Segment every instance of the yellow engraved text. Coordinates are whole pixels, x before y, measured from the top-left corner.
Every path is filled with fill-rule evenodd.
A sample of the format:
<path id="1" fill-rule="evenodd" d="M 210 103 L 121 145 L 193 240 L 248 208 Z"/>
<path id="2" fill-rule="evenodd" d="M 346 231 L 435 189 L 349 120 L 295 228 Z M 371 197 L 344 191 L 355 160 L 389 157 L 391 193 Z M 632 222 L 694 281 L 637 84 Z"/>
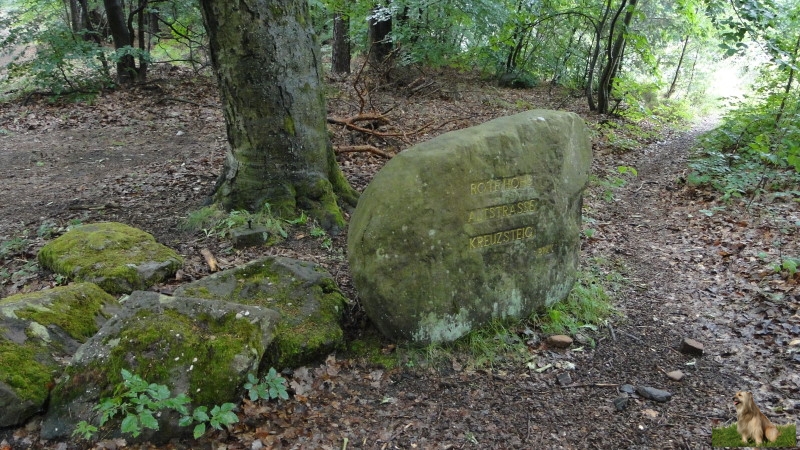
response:
<path id="1" fill-rule="evenodd" d="M 534 236 L 534 227 L 522 227 L 520 228 L 471 237 L 469 241 L 470 249 L 476 249 L 514 242 L 514 241 L 532 239 Z"/>
<path id="2" fill-rule="evenodd" d="M 532 181 L 533 177 L 529 174 L 517 176 L 479 181 L 470 184 L 470 195 L 476 195 L 502 191 L 522 189 L 527 188 L 532 186 Z"/>

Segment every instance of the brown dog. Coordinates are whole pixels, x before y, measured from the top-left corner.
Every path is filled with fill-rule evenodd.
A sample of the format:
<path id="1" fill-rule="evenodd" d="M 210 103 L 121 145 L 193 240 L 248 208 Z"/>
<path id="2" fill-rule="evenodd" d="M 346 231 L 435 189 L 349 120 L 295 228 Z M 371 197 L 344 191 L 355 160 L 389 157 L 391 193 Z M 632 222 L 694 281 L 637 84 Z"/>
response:
<path id="1" fill-rule="evenodd" d="M 771 423 L 767 417 L 759 410 L 755 403 L 751 392 L 739 391 L 734 398 L 734 404 L 738 415 L 737 430 L 742 437 L 742 441 L 746 444 L 751 437 L 755 441 L 756 445 L 760 445 L 765 437 L 771 442 L 777 440 L 779 433 L 775 425 Z"/>

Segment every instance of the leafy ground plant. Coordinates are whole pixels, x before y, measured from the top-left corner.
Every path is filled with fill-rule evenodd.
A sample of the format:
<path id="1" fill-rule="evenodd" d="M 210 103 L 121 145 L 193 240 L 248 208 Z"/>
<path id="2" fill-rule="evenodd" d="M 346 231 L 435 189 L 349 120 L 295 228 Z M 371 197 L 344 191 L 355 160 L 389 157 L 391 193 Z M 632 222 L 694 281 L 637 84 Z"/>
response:
<path id="1" fill-rule="evenodd" d="M 148 382 L 127 370 L 121 369 L 123 381 L 116 387 L 112 397 L 103 399 L 94 408 L 100 415 L 99 424 L 101 428 L 112 419 L 122 417 L 120 432 L 137 437 L 146 429 L 159 430 L 159 425 L 156 418 L 161 410 L 173 410 L 182 415 L 179 426 L 190 426 L 196 423 L 193 434 L 196 439 L 205 434 L 208 425 L 215 429 L 220 430 L 225 426 L 238 422 L 238 417 L 233 411 L 236 406 L 231 402 L 213 406 L 210 412 L 205 406 L 196 407 L 191 413 L 188 406 L 192 399 L 183 393 L 173 397 L 167 386 Z M 73 436 L 79 436 L 85 439 L 90 439 L 98 432 L 98 428 L 86 421 L 80 421 L 73 432 Z"/>
<path id="2" fill-rule="evenodd" d="M 268 400 L 280 398 L 286 400 L 289 398 L 286 388 L 286 380 L 278 374 L 274 368 L 270 368 L 269 372 L 259 381 L 252 373 L 248 375 L 248 382 L 243 386 L 248 390 L 248 395 L 251 401 L 256 401 L 260 399 Z"/>

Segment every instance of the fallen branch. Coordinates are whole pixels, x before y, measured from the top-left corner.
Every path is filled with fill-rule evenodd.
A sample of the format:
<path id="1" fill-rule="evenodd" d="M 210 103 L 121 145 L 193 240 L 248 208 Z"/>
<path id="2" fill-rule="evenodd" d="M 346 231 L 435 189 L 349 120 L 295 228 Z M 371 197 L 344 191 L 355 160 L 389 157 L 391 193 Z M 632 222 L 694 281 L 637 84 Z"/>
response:
<path id="1" fill-rule="evenodd" d="M 203 248 L 199 251 L 204 258 L 211 272 L 215 272 L 219 270 L 218 262 L 214 256 L 208 248 Z"/>
<path id="2" fill-rule="evenodd" d="M 374 154 L 388 159 L 392 159 L 392 155 L 377 148 L 371 145 L 357 145 L 353 146 L 346 146 L 338 147 L 334 148 L 334 152 L 337 154 L 359 152 L 366 152 Z"/>

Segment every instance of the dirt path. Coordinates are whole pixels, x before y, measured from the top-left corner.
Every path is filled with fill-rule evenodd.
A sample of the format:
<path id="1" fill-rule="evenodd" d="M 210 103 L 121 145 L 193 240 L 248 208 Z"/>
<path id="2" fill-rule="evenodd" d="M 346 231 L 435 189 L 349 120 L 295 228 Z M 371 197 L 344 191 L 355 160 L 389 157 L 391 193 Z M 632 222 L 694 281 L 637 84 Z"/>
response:
<path id="1" fill-rule="evenodd" d="M 797 422 L 800 411 L 800 352 L 792 351 L 792 342 L 800 337 L 800 300 L 797 285 L 770 270 L 766 262 L 784 254 L 800 255 L 800 244 L 791 232 L 800 220 L 797 204 L 755 198 L 748 207 L 721 202 L 678 181 L 686 172 L 686 152 L 705 125 L 635 151 L 614 155 L 600 145 L 595 164 L 595 173 L 613 173 L 618 165 L 636 167 L 639 176 L 604 201 L 603 186 L 593 186 L 587 196 L 585 213 L 598 232 L 583 243 L 584 262 L 620 271 L 628 280 L 613 301 L 622 313 L 594 334 L 598 346 L 559 352 L 537 344 L 544 336 L 521 333 L 519 338 L 533 341 L 531 352 L 514 361 L 496 360 L 489 369 L 476 369 L 459 357 L 437 366 L 419 366 L 408 360 L 401 368 L 385 370 L 362 361 L 331 357 L 319 367 L 301 368 L 288 376 L 294 396 L 288 401 L 242 405 L 242 422 L 229 433 L 212 434 L 198 442 L 204 448 L 251 449 L 266 448 L 419 448 L 622 449 L 710 448 L 711 426 L 728 424 L 735 418 L 731 398 L 736 390 L 753 390 L 762 409 L 778 423 Z M 97 105 L 57 110 L 8 107 L 0 112 L 0 128 L 12 131 L 0 139 L 0 172 L 2 176 L 0 237 L 12 238 L 49 220 L 61 227 L 71 221 L 119 220 L 145 229 L 187 257 L 184 282 L 208 274 L 197 249 L 208 246 L 227 268 L 269 253 L 284 254 L 325 264 L 351 299 L 355 297 L 341 252 L 323 250 L 318 243 L 297 233 L 279 247 L 257 252 L 232 250 L 225 240 L 179 229 L 181 215 L 200 206 L 211 188 L 224 149 L 224 133 L 213 97 L 190 97 L 207 86 L 189 82 L 183 86 L 193 103 L 160 101 L 180 95 L 170 90 L 161 100 L 126 92 L 127 101 L 138 101 L 135 112 L 120 113 L 101 99 Z M 438 117 L 470 117 L 458 126 L 467 126 L 510 111 L 521 91 L 482 93 L 483 86 L 454 104 L 436 98 L 390 99 L 421 122 L 445 122 Z M 39 442 L 35 422 L 20 430 L 0 430 L 0 448 L 82 448 L 80 443 Z M 339 160 L 352 184 L 362 188 L 384 161 L 371 155 L 346 155 Z M 665 404 L 632 395 L 621 412 L 614 405 L 623 384 L 661 388 L 674 394 Z M 0 269 L 19 270 L 46 238 L 29 231 L 23 249 L 4 261 Z M 5 295 L 19 289 L 42 289 L 55 281 L 46 274 L 32 274 L 4 283 Z M 687 336 L 706 345 L 702 358 L 681 354 L 676 347 Z M 686 373 L 683 381 L 670 381 L 664 373 L 677 369 Z M 570 104 L 559 98 L 556 105 L 540 102 L 536 106 L 560 108 Z M 340 144 L 352 144 L 351 136 L 336 133 Z M 163 448 L 194 448 L 194 443 L 177 443 Z M 334 239 L 334 248 L 344 249 L 344 235 Z M 178 282 L 157 288 L 169 291 Z M 333 111 L 344 118 L 353 112 Z"/>

